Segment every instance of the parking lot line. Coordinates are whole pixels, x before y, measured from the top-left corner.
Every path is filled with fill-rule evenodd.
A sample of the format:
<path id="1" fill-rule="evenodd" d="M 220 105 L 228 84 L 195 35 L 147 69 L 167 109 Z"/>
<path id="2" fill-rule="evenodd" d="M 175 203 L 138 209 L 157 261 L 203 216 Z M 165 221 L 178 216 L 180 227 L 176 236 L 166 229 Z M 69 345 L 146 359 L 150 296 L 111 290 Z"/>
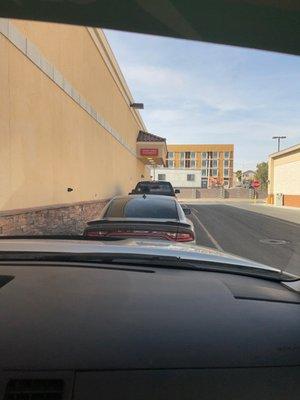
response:
<path id="1" fill-rule="evenodd" d="M 198 223 L 204 231 L 210 240 L 217 249 L 221 251 L 225 251 L 223 249 L 217 241 L 211 234 L 207 229 L 203 223 L 200 220 L 198 216 L 199 215 L 197 210 L 192 207 L 191 207 L 193 214 L 194 217 Z"/>

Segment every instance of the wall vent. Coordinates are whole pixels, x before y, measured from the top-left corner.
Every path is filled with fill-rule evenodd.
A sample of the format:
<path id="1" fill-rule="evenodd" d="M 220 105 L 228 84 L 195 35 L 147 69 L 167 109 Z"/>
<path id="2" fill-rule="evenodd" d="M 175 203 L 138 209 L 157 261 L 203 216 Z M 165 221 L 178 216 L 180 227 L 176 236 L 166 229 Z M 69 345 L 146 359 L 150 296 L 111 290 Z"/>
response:
<path id="1" fill-rule="evenodd" d="M 64 380 L 54 379 L 11 379 L 7 384 L 5 393 L 4 400 L 63 400 L 64 384 Z"/>

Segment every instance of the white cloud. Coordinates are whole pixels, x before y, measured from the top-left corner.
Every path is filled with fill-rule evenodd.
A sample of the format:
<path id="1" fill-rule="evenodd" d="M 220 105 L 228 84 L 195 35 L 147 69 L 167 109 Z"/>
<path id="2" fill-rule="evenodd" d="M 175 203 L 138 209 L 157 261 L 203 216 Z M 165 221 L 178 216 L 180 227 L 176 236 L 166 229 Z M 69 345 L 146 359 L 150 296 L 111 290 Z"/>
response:
<path id="1" fill-rule="evenodd" d="M 165 67 L 159 67 L 152 65 L 146 65 L 140 64 L 132 65 L 124 64 L 123 71 L 126 78 L 134 92 L 140 97 L 146 97 L 152 101 L 160 102 L 166 99 L 175 104 L 177 108 L 181 108 L 187 103 L 193 103 L 193 106 L 207 106 L 219 112 L 227 112 L 250 109 L 253 105 L 253 99 L 247 93 L 243 93 L 232 85 L 202 76 L 196 78 L 188 74 L 178 70 Z"/>
<path id="2" fill-rule="evenodd" d="M 150 96 L 154 94 L 158 97 L 162 95 L 166 96 L 170 96 L 174 90 L 182 90 L 186 83 L 186 78 L 184 74 L 175 70 L 169 68 L 163 67 L 158 67 L 150 65 L 128 65 L 123 67 L 126 78 L 133 84 L 131 85 L 135 87 L 139 90 L 145 91 Z"/>
<path id="3" fill-rule="evenodd" d="M 232 88 L 221 85 L 215 84 L 211 82 L 205 82 L 197 83 L 198 92 L 195 98 L 199 100 L 203 103 L 212 108 L 218 111 L 223 112 L 242 110 L 246 110 L 250 108 L 250 104 L 247 104 L 246 98 Z"/>
<path id="4" fill-rule="evenodd" d="M 160 109 L 156 109 L 150 110 L 147 114 L 147 119 L 154 121 L 161 124 L 175 124 L 182 123 L 185 121 L 186 117 L 185 113 L 182 110 L 178 109 L 166 109 L 162 108 Z"/>

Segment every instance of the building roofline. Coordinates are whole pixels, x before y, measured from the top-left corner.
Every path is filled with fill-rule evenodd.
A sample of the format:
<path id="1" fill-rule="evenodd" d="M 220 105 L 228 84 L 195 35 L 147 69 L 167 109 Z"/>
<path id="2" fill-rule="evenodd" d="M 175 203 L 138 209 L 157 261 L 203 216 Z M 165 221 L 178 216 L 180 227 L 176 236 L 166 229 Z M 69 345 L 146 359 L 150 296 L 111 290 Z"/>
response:
<path id="1" fill-rule="evenodd" d="M 168 143 L 168 148 L 170 148 L 170 151 L 181 151 L 180 148 L 191 149 L 196 149 L 204 147 L 213 148 L 217 147 L 224 148 L 234 151 L 234 144 L 228 144 L 218 143 L 208 144 L 204 143 L 194 144 L 172 144 Z M 219 151 L 223 151 L 221 150 L 216 150 Z"/>
<path id="2" fill-rule="evenodd" d="M 234 144 L 230 143 L 197 143 L 199 144 L 192 143 L 194 144 L 186 143 L 181 143 L 173 144 L 175 143 L 171 143 L 167 145 L 170 146 L 214 146 L 218 145 L 225 146 L 234 146 Z"/>
<path id="3" fill-rule="evenodd" d="M 278 152 L 273 153 L 269 155 L 270 158 L 274 158 L 280 156 L 294 151 L 299 149 L 300 151 L 300 144 L 296 144 L 296 145 L 291 146 Z"/>
<path id="4" fill-rule="evenodd" d="M 102 29 L 98 28 L 87 28 L 88 32 L 89 32 L 91 37 L 99 51 L 113 78 L 120 91 L 132 113 L 134 117 L 144 131 L 147 131 L 145 124 L 138 110 L 131 107 L 130 106 L 134 101 L 133 97 L 127 84 L 116 58 L 110 45 Z"/>

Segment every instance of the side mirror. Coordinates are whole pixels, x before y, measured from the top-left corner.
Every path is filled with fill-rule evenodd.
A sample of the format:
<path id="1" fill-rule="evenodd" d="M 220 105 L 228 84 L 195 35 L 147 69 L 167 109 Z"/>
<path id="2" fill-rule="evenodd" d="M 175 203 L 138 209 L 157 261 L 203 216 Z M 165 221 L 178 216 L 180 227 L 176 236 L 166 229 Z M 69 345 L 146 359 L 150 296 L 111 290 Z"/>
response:
<path id="1" fill-rule="evenodd" d="M 180 190 L 179 189 L 175 189 L 175 194 L 179 194 L 180 192 Z"/>
<path id="2" fill-rule="evenodd" d="M 190 215 L 191 213 L 191 209 L 189 208 L 184 207 L 183 210 L 184 214 L 186 215 Z"/>

